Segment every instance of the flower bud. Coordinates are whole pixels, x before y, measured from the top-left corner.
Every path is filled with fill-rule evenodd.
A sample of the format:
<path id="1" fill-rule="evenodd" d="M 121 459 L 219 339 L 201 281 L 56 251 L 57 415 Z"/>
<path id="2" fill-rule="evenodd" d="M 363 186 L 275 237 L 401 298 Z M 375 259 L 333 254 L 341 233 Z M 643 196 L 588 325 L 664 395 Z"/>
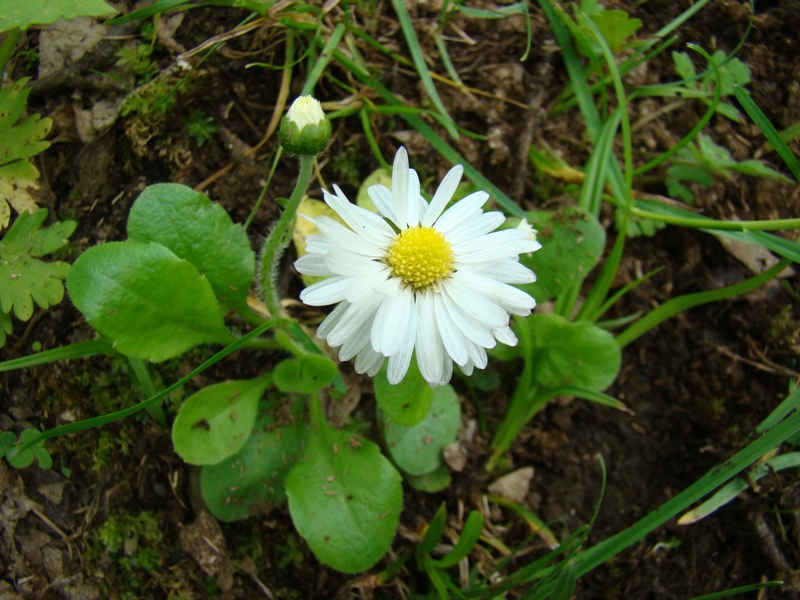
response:
<path id="1" fill-rule="evenodd" d="M 331 136 L 331 126 L 329 118 L 325 114 L 319 102 L 311 96 L 301 96 L 294 101 L 287 113 L 282 119 L 279 132 L 281 145 L 286 152 L 299 155 L 314 155 L 324 150 Z"/>

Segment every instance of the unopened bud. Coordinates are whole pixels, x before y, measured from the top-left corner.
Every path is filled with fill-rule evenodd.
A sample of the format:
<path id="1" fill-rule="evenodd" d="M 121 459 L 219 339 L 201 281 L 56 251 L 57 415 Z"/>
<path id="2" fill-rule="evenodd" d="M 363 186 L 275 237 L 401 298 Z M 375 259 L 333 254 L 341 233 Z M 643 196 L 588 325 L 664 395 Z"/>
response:
<path id="1" fill-rule="evenodd" d="M 311 96 L 301 96 L 295 100 L 286 115 L 282 118 L 279 132 L 281 145 L 286 152 L 298 155 L 314 155 L 324 150 L 330 140 L 331 132 L 331 126 L 329 118 L 325 114 L 319 102 Z"/>

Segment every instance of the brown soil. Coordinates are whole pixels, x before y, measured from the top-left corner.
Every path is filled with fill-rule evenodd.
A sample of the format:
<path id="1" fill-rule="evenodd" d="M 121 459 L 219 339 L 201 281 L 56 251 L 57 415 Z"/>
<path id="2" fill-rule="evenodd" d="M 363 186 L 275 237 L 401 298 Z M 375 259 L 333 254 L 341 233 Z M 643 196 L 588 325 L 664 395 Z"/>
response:
<path id="1" fill-rule="evenodd" d="M 270 593 L 279 598 L 399 597 L 404 585 L 427 593 L 425 579 L 411 571 L 373 592 L 366 577 L 352 579 L 320 566 L 293 530 L 286 508 L 232 526 L 199 517 L 194 473 L 173 452 L 169 434 L 145 415 L 51 442 L 54 468 L 15 470 L 0 462 L 0 598 L 261 598 Z M 621 376 L 609 391 L 636 412 L 633 416 L 572 399 L 553 402 L 525 428 L 509 455 L 509 466 L 536 468 L 526 504 L 564 538 L 589 521 L 599 499 L 601 454 L 609 471 L 607 489 L 589 545 L 631 525 L 746 445 L 755 426 L 782 400 L 798 374 L 800 280 L 795 276 L 744 297 L 693 309 L 666 322 L 625 349 Z M 54 144 L 38 161 L 52 218 L 77 218 L 68 259 L 91 245 L 124 238 L 128 208 L 145 185 L 169 180 L 200 187 L 240 222 L 245 220 L 261 191 L 277 142 L 274 135 L 250 155 L 264 136 L 275 109 L 282 71 L 271 68 L 244 68 L 251 62 L 283 65 L 285 28 L 269 22 L 227 42 L 193 73 L 164 119 L 128 117 L 82 141 L 73 114 L 120 94 L 86 72 L 35 90 L 30 109 L 55 118 Z M 458 125 L 489 136 L 489 144 L 461 136 L 457 150 L 526 209 L 547 205 L 559 184 L 531 172 L 527 147 L 549 145 L 576 167 L 584 165 L 591 149 L 576 111 L 549 117 L 548 112 L 568 80 L 544 17 L 532 7 L 533 48 L 525 63 L 525 26 L 521 16 L 489 21 L 455 17 L 454 23 L 471 43 L 452 43 L 453 60 L 464 83 L 491 95 L 470 97 L 442 84 L 437 88 Z M 670 522 L 579 581 L 576 598 L 687 598 L 764 580 L 784 579 L 787 585 L 760 593 L 760 598 L 792 598 L 800 594 L 800 480 L 794 471 L 771 475 L 712 517 L 686 528 Z M 0 374 L 0 430 L 53 426 L 122 408 L 140 400 L 122 363 L 106 356 Z M 677 295 L 727 286 L 752 274 L 712 236 L 669 226 L 652 237 L 630 239 L 614 289 L 661 265 L 664 270 L 628 295 L 609 315 L 614 318 L 645 311 Z M 752 69 L 752 96 L 779 130 L 800 122 L 800 11 L 793 0 L 759 2 L 754 27 L 739 56 Z M 444 492 L 428 496 L 407 488 L 401 530 L 392 549 L 396 555 L 411 547 L 413 534 L 444 501 L 457 531 L 459 509 L 479 508 L 488 483 L 484 469 L 491 432 L 502 417 L 510 390 L 507 386 L 481 402 L 488 426 L 469 443 L 467 466 Z M 789 218 L 800 214 L 800 187 L 737 176 L 696 191 L 696 208 L 707 216 L 731 219 Z M 32 354 L 34 342 L 46 350 L 94 337 L 78 311 L 67 300 L 21 325 L 0 352 L 0 361 Z M 357 116 L 335 120 L 333 145 L 319 166 L 327 185 L 337 181 L 352 198 L 359 181 L 377 167 Z M 692 40 L 710 51 L 734 49 L 747 27 L 748 3 L 722 0 L 712 3 L 679 29 L 675 49 Z M 152 573 L 124 562 L 137 548 L 115 555 L 98 550 L 101 527 L 111 519 L 146 514 L 162 535 L 152 545 L 157 567 Z M 449 166 L 399 118 L 373 115 L 373 130 L 385 158 L 402 142 L 421 174 L 440 179 Z M 687 102 L 634 132 L 637 156 L 667 149 L 694 125 L 705 107 Z M 755 126 L 715 117 L 707 130 L 738 159 L 761 158 L 779 170 L 784 167 Z M 238 26 L 246 12 L 214 7 L 189 10 L 175 32 L 175 42 L 188 49 Z M 413 106 L 428 102 L 414 72 L 360 45 L 368 63 L 380 68 L 381 82 Z M 275 198 L 290 194 L 296 165 L 284 158 L 250 230 L 255 248 L 279 210 Z M 688 7 L 689 1 L 656 0 L 644 2 L 609 2 L 645 22 L 640 37 L 655 31 Z M 251 351 L 218 364 L 190 386 L 258 374 L 272 357 Z M 375 36 L 396 52 L 408 51 L 389 3 L 377 5 Z M 444 73 L 433 42 L 423 34 L 436 25 L 440 11 L 421 3 L 411 13 L 435 71 Z M 493 530 L 512 548 L 527 540 L 526 527 L 512 512 L 492 511 Z M 152 369 L 166 386 L 210 354 L 205 348 Z M 185 120 L 195 109 L 214 119 L 220 131 L 201 147 L 188 135 Z M 676 78 L 668 53 L 633 75 L 638 83 L 664 83 Z M 324 80 L 315 93 L 323 101 L 341 101 L 342 91 Z M 162 48 L 154 55 L 163 69 L 174 63 L 177 48 Z M 658 104 L 648 99 L 632 106 L 634 124 Z M 17 59 L 13 77 L 36 76 L 35 64 Z M 289 98 L 296 96 L 305 80 L 303 63 L 296 65 Z M 511 567 L 515 568 L 544 553 L 537 540 Z M 335 65 L 331 72 L 363 94 L 371 94 Z M 296 296 L 300 284 L 287 267 L 285 296 Z M 207 562 L 204 537 L 220 549 L 215 566 Z M 20 50 L 36 48 L 41 33 L 30 31 Z M 664 194 L 662 183 L 641 182 L 643 192 Z M 477 411 L 465 394 L 464 414 L 473 418 Z M 94 69 L 119 72 L 113 60 Z M 173 86 L 182 75 L 167 76 Z"/>

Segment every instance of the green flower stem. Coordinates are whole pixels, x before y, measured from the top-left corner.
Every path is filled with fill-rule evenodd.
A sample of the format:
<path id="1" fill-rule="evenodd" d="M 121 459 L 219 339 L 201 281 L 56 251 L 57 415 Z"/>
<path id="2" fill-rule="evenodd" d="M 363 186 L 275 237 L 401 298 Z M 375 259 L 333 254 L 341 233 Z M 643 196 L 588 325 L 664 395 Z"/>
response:
<path id="1" fill-rule="evenodd" d="M 7 64 L 16 48 L 17 45 L 22 34 L 22 30 L 18 28 L 14 28 L 7 33 L 0 47 L 0 78 L 1 80 Z"/>
<path id="2" fill-rule="evenodd" d="M 309 394 L 308 397 L 309 419 L 311 427 L 310 428 L 312 434 L 318 435 L 328 427 L 323 411 L 321 394 Z"/>
<path id="3" fill-rule="evenodd" d="M 277 274 L 281 257 L 290 240 L 296 219 L 297 210 L 310 182 L 313 173 L 314 155 L 299 155 L 300 170 L 295 188 L 280 218 L 272 231 L 266 239 L 261 251 L 261 292 L 263 300 L 272 317 L 279 317 L 281 313 L 281 301 L 277 286 Z"/>
<path id="4" fill-rule="evenodd" d="M 507 452 L 523 427 L 546 403 L 539 400 L 539 387 L 534 380 L 534 358 L 532 354 L 532 344 L 529 330 L 524 326 L 517 328 L 519 340 L 519 355 L 523 357 L 524 364 L 520 378 L 510 402 L 505 416 L 494 435 L 491 446 L 494 450 L 486 465 L 487 472 L 493 471 L 502 455 Z"/>

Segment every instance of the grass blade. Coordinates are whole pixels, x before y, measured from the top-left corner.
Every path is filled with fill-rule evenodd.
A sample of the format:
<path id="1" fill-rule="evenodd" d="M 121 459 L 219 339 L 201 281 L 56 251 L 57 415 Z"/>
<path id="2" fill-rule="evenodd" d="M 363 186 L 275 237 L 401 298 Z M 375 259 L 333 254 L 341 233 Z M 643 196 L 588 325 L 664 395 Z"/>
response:
<path id="1" fill-rule="evenodd" d="M 84 358 L 101 354 L 109 354 L 112 350 L 112 344 L 104 340 L 95 340 L 97 341 L 81 342 L 62 347 L 40 352 L 39 353 L 7 361 L 0 363 L 0 372 L 4 372 L 31 367 L 58 361 L 79 358 Z"/>
<path id="2" fill-rule="evenodd" d="M 733 90 L 734 94 L 744 110 L 764 134 L 768 141 L 780 156 L 792 173 L 795 179 L 800 183 L 800 163 L 783 139 L 746 90 L 738 85 L 734 85 Z"/>
<path id="3" fill-rule="evenodd" d="M 684 295 L 671 299 L 647 314 L 641 319 L 629 327 L 616 338 L 619 345 L 623 348 L 636 339 L 671 317 L 687 309 L 704 304 L 734 297 L 755 289 L 773 278 L 790 264 L 788 259 L 783 259 L 771 268 L 758 275 L 737 284 L 715 290 Z"/>
<path id="4" fill-rule="evenodd" d="M 459 135 L 453 122 L 439 96 L 429 72 L 410 16 L 402 0 L 391 0 L 396 13 L 414 63 L 424 87 L 433 104 L 444 118 L 442 124 L 454 140 L 458 139 Z"/>

